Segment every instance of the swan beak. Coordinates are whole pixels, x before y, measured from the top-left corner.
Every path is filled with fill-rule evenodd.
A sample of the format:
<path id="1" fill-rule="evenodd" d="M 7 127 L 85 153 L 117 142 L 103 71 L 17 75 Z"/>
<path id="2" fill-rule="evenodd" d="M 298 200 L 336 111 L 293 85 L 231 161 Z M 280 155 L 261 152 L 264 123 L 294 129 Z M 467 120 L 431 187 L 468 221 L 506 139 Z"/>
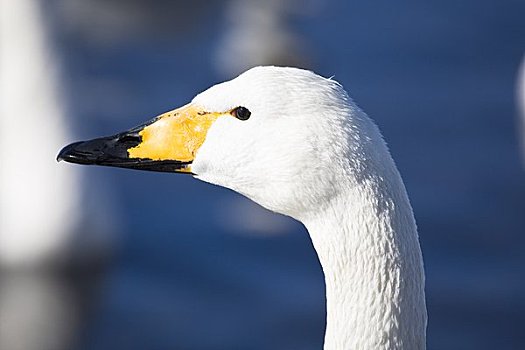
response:
<path id="1" fill-rule="evenodd" d="M 210 113 L 190 104 L 178 109 L 162 114 L 145 124 L 113 136 L 99 138 L 87 141 L 73 143 L 63 148 L 56 157 L 58 161 L 63 160 L 70 163 L 107 166 L 164 172 L 191 173 L 191 165 L 198 150 L 204 141 L 208 130 L 214 122 L 222 113 Z"/>

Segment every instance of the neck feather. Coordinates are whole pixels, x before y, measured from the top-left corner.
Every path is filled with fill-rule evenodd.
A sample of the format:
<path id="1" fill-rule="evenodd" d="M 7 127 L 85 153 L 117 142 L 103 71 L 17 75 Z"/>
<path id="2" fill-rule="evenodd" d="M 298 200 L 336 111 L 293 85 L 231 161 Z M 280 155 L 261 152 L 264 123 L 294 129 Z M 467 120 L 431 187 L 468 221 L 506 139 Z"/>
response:
<path id="1" fill-rule="evenodd" d="M 397 170 L 393 169 L 387 176 L 363 179 L 359 181 L 348 181 L 342 184 L 340 192 L 330 203 L 316 213 L 302 220 L 309 232 L 323 269 L 325 276 L 327 304 L 327 325 L 324 350 L 363 349 L 425 349 L 426 316 L 423 264 L 415 222 L 405 189 Z"/>

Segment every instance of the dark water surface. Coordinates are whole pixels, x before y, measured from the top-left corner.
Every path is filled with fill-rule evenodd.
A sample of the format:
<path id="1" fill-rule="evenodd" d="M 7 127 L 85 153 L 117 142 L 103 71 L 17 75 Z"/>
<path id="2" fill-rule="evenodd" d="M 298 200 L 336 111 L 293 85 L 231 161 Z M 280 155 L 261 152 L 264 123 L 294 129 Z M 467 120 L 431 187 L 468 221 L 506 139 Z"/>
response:
<path id="1" fill-rule="evenodd" d="M 520 160 L 514 101 L 515 76 L 525 48 L 525 2 L 521 1 L 361 1 L 311 1 L 304 13 L 291 14 L 288 26 L 303 42 L 310 67 L 320 74 L 337 78 L 364 110 L 379 124 L 405 181 L 416 214 L 426 266 L 429 320 L 428 349 L 520 349 L 525 342 L 525 173 Z M 322 349 L 324 329 L 324 290 L 322 273 L 305 229 L 299 223 L 264 214 L 284 227 L 282 235 L 240 234 L 237 208 L 251 205 L 237 194 L 184 176 L 145 173 L 115 169 L 87 168 L 88 176 L 104 176 L 118 203 L 123 235 L 118 256 L 106 275 L 79 349 Z M 140 8 L 147 12 L 131 30 L 116 27 L 113 35 L 94 36 L 97 23 L 83 27 L 73 20 L 66 25 L 59 10 L 53 16 L 64 53 L 78 138 L 115 133 L 189 101 L 194 94 L 225 78 L 216 70 L 214 53 L 230 23 L 223 20 L 224 4 L 216 1 L 183 5 L 179 2 L 152 1 Z M 111 1 L 124 7 L 126 2 Z"/>

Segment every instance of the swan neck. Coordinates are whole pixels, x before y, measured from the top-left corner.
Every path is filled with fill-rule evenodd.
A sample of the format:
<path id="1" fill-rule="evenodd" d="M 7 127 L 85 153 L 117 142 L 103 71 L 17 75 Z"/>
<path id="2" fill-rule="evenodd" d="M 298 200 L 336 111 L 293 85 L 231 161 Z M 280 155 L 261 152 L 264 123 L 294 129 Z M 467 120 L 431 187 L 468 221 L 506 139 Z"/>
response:
<path id="1" fill-rule="evenodd" d="M 425 349 L 426 316 L 423 263 L 413 213 L 399 178 L 400 191 L 390 191 L 389 187 L 370 183 L 347 190 L 345 195 L 334 199 L 329 205 L 307 220 L 303 220 L 310 234 L 325 275 L 327 306 L 327 325 L 324 350 L 361 349 Z"/>

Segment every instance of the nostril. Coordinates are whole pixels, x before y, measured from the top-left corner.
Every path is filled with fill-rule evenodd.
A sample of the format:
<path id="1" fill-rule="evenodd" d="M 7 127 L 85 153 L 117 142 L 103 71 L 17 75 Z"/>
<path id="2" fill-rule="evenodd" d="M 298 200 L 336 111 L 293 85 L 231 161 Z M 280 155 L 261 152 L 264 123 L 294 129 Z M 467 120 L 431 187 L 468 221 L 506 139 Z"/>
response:
<path id="1" fill-rule="evenodd" d="M 140 143 L 142 139 L 142 137 L 137 133 L 127 133 L 125 134 L 121 134 L 118 138 L 118 142 L 135 143 Z"/>

